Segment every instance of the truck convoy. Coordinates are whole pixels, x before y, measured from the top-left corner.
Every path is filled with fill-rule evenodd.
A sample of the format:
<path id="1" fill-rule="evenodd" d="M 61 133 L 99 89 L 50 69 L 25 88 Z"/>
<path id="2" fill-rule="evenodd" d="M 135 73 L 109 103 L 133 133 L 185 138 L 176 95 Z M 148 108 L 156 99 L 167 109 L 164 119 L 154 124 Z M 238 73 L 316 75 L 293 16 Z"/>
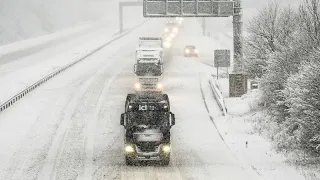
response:
<path id="1" fill-rule="evenodd" d="M 159 161 L 164 165 L 168 165 L 170 161 L 171 148 L 170 133 L 171 127 L 175 125 L 175 115 L 170 110 L 170 105 L 168 95 L 162 93 L 163 88 L 161 82 L 162 82 L 163 66 L 163 42 L 161 37 L 139 37 L 139 45 L 136 51 L 136 62 L 134 65 L 134 73 L 136 74 L 135 85 L 135 94 L 128 94 L 125 103 L 125 112 L 121 114 L 120 123 L 125 128 L 124 141 L 125 161 L 127 165 L 131 165 L 139 161 L 149 161 L 154 160 Z"/>
<path id="2" fill-rule="evenodd" d="M 121 114 L 120 124 L 124 126 L 125 130 L 124 136 L 125 148 L 124 146 L 125 154 L 125 161 L 127 165 L 132 165 L 137 162 L 142 161 L 159 161 L 163 165 L 169 165 L 171 150 L 170 131 L 171 127 L 175 125 L 175 115 L 170 110 L 170 106 L 169 99 L 167 94 L 158 94 L 146 95 L 128 94 L 125 104 L 125 113 Z"/>
<path id="3" fill-rule="evenodd" d="M 162 92 L 163 88 L 161 83 L 162 79 L 163 67 L 163 56 L 162 39 L 158 37 L 139 37 L 139 46 L 136 50 L 136 63 L 134 66 L 134 73 L 136 74 L 135 87 L 136 92 L 143 92 L 147 91 Z"/>

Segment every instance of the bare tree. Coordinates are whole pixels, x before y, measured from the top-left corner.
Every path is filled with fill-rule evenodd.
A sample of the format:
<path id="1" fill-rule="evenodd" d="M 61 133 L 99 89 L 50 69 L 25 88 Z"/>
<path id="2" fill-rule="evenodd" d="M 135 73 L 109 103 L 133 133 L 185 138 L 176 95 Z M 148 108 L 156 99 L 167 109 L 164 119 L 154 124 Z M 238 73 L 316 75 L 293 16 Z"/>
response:
<path id="1" fill-rule="evenodd" d="M 248 35 L 246 39 L 245 48 L 245 62 L 247 73 L 252 77 L 261 77 L 265 73 L 265 69 L 267 65 L 268 57 L 273 53 L 286 51 L 286 49 L 291 47 L 296 36 L 298 27 L 298 17 L 296 12 L 289 6 L 285 8 L 281 7 L 275 0 L 266 7 L 259 12 L 259 15 L 251 19 L 247 28 Z"/>
<path id="2" fill-rule="evenodd" d="M 305 0 L 303 4 L 299 7 L 300 20 L 301 30 L 304 34 L 307 41 L 304 42 L 309 42 L 309 46 L 313 47 L 317 47 L 320 46 L 320 0 Z"/>

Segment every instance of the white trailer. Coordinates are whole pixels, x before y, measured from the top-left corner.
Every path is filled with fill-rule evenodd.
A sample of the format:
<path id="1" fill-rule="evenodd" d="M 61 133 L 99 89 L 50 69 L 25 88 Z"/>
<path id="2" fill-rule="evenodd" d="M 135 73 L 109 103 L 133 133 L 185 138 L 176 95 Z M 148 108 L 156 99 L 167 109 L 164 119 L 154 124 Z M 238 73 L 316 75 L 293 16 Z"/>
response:
<path id="1" fill-rule="evenodd" d="M 140 37 L 139 40 L 139 46 L 136 50 L 136 63 L 134 66 L 134 71 L 136 75 L 135 86 L 135 90 L 141 92 L 162 92 L 162 84 L 163 62 L 162 57 L 163 59 L 162 38 L 146 37 Z"/>
<path id="2" fill-rule="evenodd" d="M 162 38 L 160 37 L 140 37 L 139 40 L 139 47 L 148 48 L 163 48 L 162 43 L 163 45 Z"/>

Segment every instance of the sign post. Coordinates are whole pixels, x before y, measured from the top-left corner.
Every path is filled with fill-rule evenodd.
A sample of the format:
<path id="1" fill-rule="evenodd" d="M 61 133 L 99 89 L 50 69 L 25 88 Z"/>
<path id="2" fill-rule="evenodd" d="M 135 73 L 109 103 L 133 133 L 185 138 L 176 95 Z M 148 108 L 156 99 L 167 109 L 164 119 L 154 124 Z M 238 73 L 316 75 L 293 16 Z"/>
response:
<path id="1" fill-rule="evenodd" d="M 242 25 L 243 27 L 242 18 L 242 9 L 241 0 L 235 0 L 234 5 L 233 25 L 233 31 L 234 55 L 234 63 L 233 61 L 234 67 L 233 72 L 236 73 L 242 73 L 243 69 L 242 65 L 243 61 L 243 41 L 242 36 L 243 38 L 243 34 Z"/>
<path id="2" fill-rule="evenodd" d="M 219 73 L 218 70 L 219 72 L 219 67 L 217 67 L 217 81 L 219 78 Z"/>
<path id="3" fill-rule="evenodd" d="M 226 68 L 230 67 L 230 50 L 214 50 L 214 67 L 218 68 L 217 69 L 217 79 L 219 79 L 219 67 L 228 67 Z"/>

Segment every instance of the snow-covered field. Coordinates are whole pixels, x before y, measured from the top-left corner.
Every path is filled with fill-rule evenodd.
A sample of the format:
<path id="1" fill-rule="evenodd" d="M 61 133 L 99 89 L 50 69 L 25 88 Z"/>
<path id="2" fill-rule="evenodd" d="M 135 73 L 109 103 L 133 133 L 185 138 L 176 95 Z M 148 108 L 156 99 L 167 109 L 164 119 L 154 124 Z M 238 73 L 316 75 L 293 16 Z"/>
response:
<path id="1" fill-rule="evenodd" d="M 118 28 L 118 24 L 116 22 L 108 24 L 103 22 L 99 22 L 64 31 L 49 35 L 4 46 L 0 46 L 2 50 L 2 57 L 0 57 L 0 74 L 1 86 L 4 87 L 0 89 L 0 104 L 4 103 L 7 100 L 27 87 L 49 74 L 79 59 L 106 43 L 117 37 Z M 136 26 L 144 21 L 144 19 L 137 19 L 133 15 L 130 23 L 126 25 L 127 29 Z M 128 15 L 125 19 L 129 19 Z"/>
<path id="2" fill-rule="evenodd" d="M 162 33 L 164 25 L 153 19 L 126 36 L 112 43 L 75 66 L 59 75 L 26 96 L 13 106 L 0 114 L 0 179 L 149 179 L 209 179 L 227 180 L 292 179 L 309 179 L 300 175 L 298 171 L 285 164 L 279 156 L 271 152 L 268 145 L 258 137 L 248 138 L 246 131 L 247 124 L 233 119 L 223 117 L 213 97 L 207 78 L 216 70 L 207 64 L 211 58 L 185 58 L 179 52 L 169 61 L 165 65 L 165 77 L 164 90 L 169 96 L 172 108 L 172 112 L 176 114 L 176 123 L 172 131 L 172 161 L 168 167 L 148 164 L 144 166 L 125 166 L 123 153 L 123 127 L 119 125 L 120 115 L 124 110 L 125 95 L 132 92 L 134 53 L 138 36 L 157 36 Z M 194 19 L 185 20 L 185 25 L 178 38 L 175 49 L 182 49 L 186 41 L 194 41 L 197 36 L 205 42 L 200 36 L 201 29 L 198 22 Z M 204 56 L 211 53 L 201 47 L 200 51 Z M 214 49 L 217 42 L 207 41 Z M 248 141 L 247 149 L 244 141 Z M 100 42 L 96 40 L 93 44 Z"/>

